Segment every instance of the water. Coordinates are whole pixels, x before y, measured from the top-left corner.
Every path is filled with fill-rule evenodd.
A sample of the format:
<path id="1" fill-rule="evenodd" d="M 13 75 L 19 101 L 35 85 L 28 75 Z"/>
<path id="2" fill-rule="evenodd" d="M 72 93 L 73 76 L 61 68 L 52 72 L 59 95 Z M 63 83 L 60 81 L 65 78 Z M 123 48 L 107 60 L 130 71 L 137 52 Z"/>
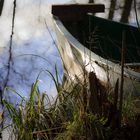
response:
<path id="1" fill-rule="evenodd" d="M 62 3 L 87 3 L 89 0 L 28 0 L 20 1 L 22 0 L 17 0 L 15 23 L 12 50 L 12 63 L 9 77 L 8 86 L 12 87 L 21 94 L 25 96 L 28 96 L 31 84 L 36 80 L 36 78 L 40 72 L 47 69 L 54 74 L 54 68 L 56 64 L 61 78 L 63 74 L 63 70 L 60 58 L 54 42 L 55 36 L 53 40 L 48 32 L 48 28 L 52 35 L 53 34 L 51 26 L 52 26 L 51 21 L 50 15 L 51 9 L 51 4 Z M 5 0 L 3 12 L 0 18 L 0 35 L 1 33 L 0 40 L 0 85 L 2 88 L 7 72 L 7 65 L 9 54 L 9 43 L 11 32 L 12 17 L 13 7 L 13 0 Z M 40 91 L 44 91 L 54 97 L 57 95 L 55 87 L 53 82 L 49 76 L 44 72 L 42 72 L 39 78 L 39 83 L 38 83 Z M 100 3 L 105 4 L 106 8 L 105 13 L 96 14 L 100 16 L 107 18 L 108 13 L 108 9 L 110 4 L 108 0 L 95 0 L 95 3 Z M 132 10 L 130 17 L 130 23 L 132 24 L 136 23 L 134 10 Z M 114 20 L 119 20 L 122 10 L 116 10 L 115 13 Z M 116 8 L 122 6 L 122 2 L 118 1 Z M 47 23 L 47 28 L 45 23 L 45 22 Z M 12 94 L 7 96 L 13 96 Z M 139 18 L 139 12 L 138 15 Z"/>
<path id="2" fill-rule="evenodd" d="M 49 33 L 50 32 L 53 34 L 51 27 L 50 21 L 51 22 L 49 17 L 50 11 L 50 5 L 53 1 L 47 1 L 43 0 L 37 1 L 38 0 L 23 1 L 17 0 L 17 6 L 16 8 L 15 23 L 13 40 L 12 51 L 12 63 L 8 83 L 7 85 L 13 88 L 23 96 L 28 96 L 31 84 L 35 81 L 39 73 L 41 72 L 39 79 L 38 86 L 40 91 L 44 91 L 51 96 L 55 97 L 57 93 L 56 92 L 53 81 L 51 79 L 47 74 L 47 73 L 42 71 L 48 70 L 53 74 L 55 73 L 54 68 L 56 64 L 59 73 L 62 78 L 63 71 L 61 61 L 53 39 L 51 37 Z M 1 33 L 0 42 L 0 85 L 2 88 L 7 74 L 7 66 L 9 54 L 9 42 L 11 33 L 12 15 L 13 5 L 12 1 L 6 0 L 2 15 L 0 18 L 0 35 Z M 58 0 L 55 2 L 62 2 L 62 0 Z M 11 96 L 15 96 L 11 94 L 7 96 L 13 97 Z"/>
<path id="3" fill-rule="evenodd" d="M 8 85 L 14 89 L 23 96 L 28 97 L 29 92 L 32 84 L 36 79 L 39 73 L 41 72 L 39 79 L 38 86 L 40 91 L 44 92 L 54 99 L 57 94 L 54 84 L 49 75 L 44 71 L 48 69 L 51 73 L 55 74 L 55 70 L 54 68 L 56 64 L 61 80 L 63 74 L 63 70 L 61 60 L 60 58 L 54 42 L 55 36 L 52 30 L 52 25 L 50 15 L 51 8 L 51 4 L 55 3 L 87 3 L 89 0 L 21 0 L 17 0 L 15 23 L 12 50 L 12 63 L 9 78 Z M 4 83 L 7 72 L 7 66 L 9 54 L 9 44 L 11 32 L 12 20 L 13 4 L 13 0 L 5 0 L 3 12 L 0 18 L 0 87 L 3 87 L 3 83 Z M 95 3 L 101 3 L 105 4 L 106 9 L 105 13 L 96 15 L 101 16 L 107 18 L 109 5 L 109 0 L 95 0 Z M 19 97 L 10 92 L 6 97 L 12 99 L 13 102 L 16 103 L 19 101 Z M 130 18 L 130 23 L 135 24 L 136 22 L 135 17 L 134 10 L 132 10 Z M 114 20 L 119 20 L 122 10 L 116 10 Z M 117 6 L 122 5 L 121 1 L 118 1 Z M 50 35 L 50 31 L 53 36 L 53 40 Z M 137 16 L 140 17 L 140 11 Z M 48 25 L 46 27 L 45 21 Z"/>

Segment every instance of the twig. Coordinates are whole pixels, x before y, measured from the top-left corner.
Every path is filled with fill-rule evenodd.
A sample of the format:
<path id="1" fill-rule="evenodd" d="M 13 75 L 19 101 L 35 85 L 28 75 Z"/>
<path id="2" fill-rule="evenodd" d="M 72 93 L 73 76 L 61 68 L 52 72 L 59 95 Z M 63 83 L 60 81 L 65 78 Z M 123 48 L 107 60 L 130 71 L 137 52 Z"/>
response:
<path id="1" fill-rule="evenodd" d="M 7 66 L 7 73 L 4 83 L 1 94 L 0 93 L 0 98 L 2 109 L 4 108 L 3 100 L 4 90 L 7 85 L 7 84 L 9 80 L 10 71 L 11 67 L 12 57 L 12 45 L 13 41 L 14 29 L 15 16 L 16 10 L 16 0 L 14 0 L 13 5 L 14 5 L 13 10 L 12 25 L 12 29 L 10 37 L 9 53 L 9 56 Z M 1 128 L 3 129 L 3 125 L 4 125 L 2 120 L 1 124 Z M 3 117 L 4 119 L 4 114 Z M 2 135 L 1 138 L 2 140 Z"/>
<path id="2" fill-rule="evenodd" d="M 120 97 L 119 112 L 119 128 L 121 126 L 122 114 L 123 99 L 123 92 L 124 78 L 124 68 L 125 56 L 126 42 L 126 33 L 127 32 L 123 31 L 122 36 L 122 44 L 121 59 L 121 76 L 120 91 Z"/>
<path id="3" fill-rule="evenodd" d="M 11 67 L 12 57 L 12 46 L 13 42 L 14 28 L 15 17 L 16 9 L 16 0 L 14 0 L 13 5 L 14 5 L 13 10 L 12 24 L 12 29 L 10 37 L 10 42 L 9 49 L 9 53 L 8 64 L 7 69 L 8 69 L 5 81 L 4 85 L 4 89 L 6 87 L 9 80 L 10 71 Z"/>

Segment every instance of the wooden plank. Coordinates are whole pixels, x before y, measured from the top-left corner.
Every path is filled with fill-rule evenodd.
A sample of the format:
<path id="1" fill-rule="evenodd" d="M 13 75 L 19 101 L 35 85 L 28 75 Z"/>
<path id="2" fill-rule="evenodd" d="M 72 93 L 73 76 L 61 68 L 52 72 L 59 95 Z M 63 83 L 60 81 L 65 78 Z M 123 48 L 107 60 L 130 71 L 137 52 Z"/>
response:
<path id="1" fill-rule="evenodd" d="M 102 4 L 69 4 L 65 5 L 52 5 L 52 13 L 54 16 L 58 16 L 61 20 L 66 21 L 75 21 L 82 20 L 84 16 L 88 13 L 95 13 L 104 12 L 105 8 L 106 7 Z"/>

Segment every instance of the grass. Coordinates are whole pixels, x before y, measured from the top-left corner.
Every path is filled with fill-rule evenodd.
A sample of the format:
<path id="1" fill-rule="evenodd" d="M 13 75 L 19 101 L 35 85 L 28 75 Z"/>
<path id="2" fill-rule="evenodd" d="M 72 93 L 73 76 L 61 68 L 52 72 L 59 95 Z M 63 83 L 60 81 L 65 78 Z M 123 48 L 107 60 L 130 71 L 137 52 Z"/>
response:
<path id="1" fill-rule="evenodd" d="M 127 96 L 127 98 L 124 98 L 122 116 L 122 122 L 121 127 L 117 126 L 119 109 L 118 111 L 118 107 L 119 101 L 117 98 L 118 94 L 117 83 L 115 89 L 112 93 L 112 96 L 107 94 L 108 91 L 106 89 L 100 82 L 96 77 L 96 76 L 92 71 L 89 75 L 89 77 L 84 83 L 80 83 L 76 77 L 70 86 L 66 88 L 65 83 L 60 84 L 58 78 L 57 68 L 56 70 L 56 78 L 48 71 L 54 82 L 58 93 L 58 97 L 52 105 L 48 97 L 45 93 L 40 93 L 37 86 L 38 80 L 33 83 L 31 88 L 30 93 L 28 100 L 27 100 L 15 91 L 10 89 L 7 89 L 19 95 L 21 99 L 20 103 L 17 108 L 12 104 L 5 100 L 3 102 L 9 114 L 10 118 L 13 122 L 9 125 L 11 132 L 11 137 L 16 140 L 95 140 L 109 140 L 113 139 L 116 140 L 135 139 L 139 138 L 138 133 L 140 126 L 140 119 L 139 110 L 135 106 L 131 96 Z"/>

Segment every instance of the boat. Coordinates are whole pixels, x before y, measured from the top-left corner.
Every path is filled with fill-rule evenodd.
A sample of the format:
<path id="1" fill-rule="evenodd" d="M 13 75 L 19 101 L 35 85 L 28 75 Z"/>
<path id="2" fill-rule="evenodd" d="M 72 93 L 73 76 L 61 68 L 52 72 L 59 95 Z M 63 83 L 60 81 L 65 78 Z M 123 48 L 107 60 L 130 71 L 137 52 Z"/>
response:
<path id="1" fill-rule="evenodd" d="M 101 82 L 108 83 L 113 87 L 114 87 L 117 80 L 121 81 L 122 74 L 122 70 L 123 70 L 124 89 L 125 93 L 133 93 L 133 95 L 138 96 L 140 95 L 140 30 L 136 27 L 123 23 L 113 21 L 99 17 L 95 17 L 95 13 L 100 12 L 104 12 L 105 8 L 102 4 L 70 4 L 66 5 L 52 5 L 52 18 L 56 35 L 57 40 L 56 41 L 58 50 L 62 59 L 63 64 L 65 73 L 69 75 L 74 80 L 75 76 L 82 79 L 85 72 L 89 73 L 93 71 Z"/>

